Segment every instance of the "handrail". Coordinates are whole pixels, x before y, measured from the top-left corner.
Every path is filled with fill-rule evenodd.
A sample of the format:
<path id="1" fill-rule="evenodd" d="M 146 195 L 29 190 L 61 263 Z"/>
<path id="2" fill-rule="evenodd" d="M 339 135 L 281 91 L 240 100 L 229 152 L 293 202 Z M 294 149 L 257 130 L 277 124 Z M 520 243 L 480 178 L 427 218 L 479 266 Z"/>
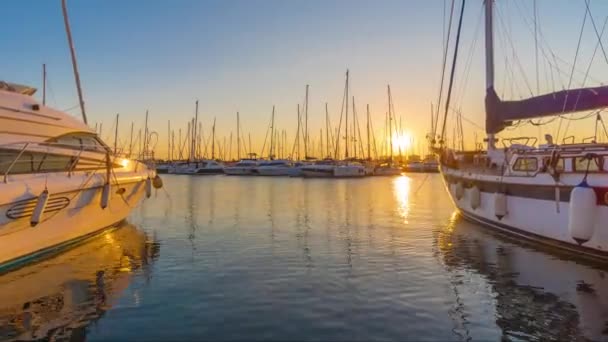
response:
<path id="1" fill-rule="evenodd" d="M 73 170 L 79 161 L 83 150 L 82 146 L 79 152 L 79 153 L 74 161 L 70 166 L 69 170 L 68 171 L 68 177 L 72 176 L 71 175 Z"/>
<path id="2" fill-rule="evenodd" d="M 571 143 L 574 144 L 575 142 L 575 136 L 573 135 L 569 136 L 568 136 L 562 139 L 562 143 L 565 144 L 567 140 L 571 140 Z"/>
<path id="3" fill-rule="evenodd" d="M 514 144 L 512 143 L 515 141 L 525 140 L 524 144 L 523 145 L 532 147 L 536 145 L 538 139 L 535 137 L 514 137 L 512 138 L 503 138 L 501 142 L 505 148 L 507 148 Z M 531 145 L 527 144 L 532 140 L 533 141 Z M 505 142 L 509 142 L 509 146 L 506 145 Z"/>
<path id="4" fill-rule="evenodd" d="M 7 178 L 9 173 L 18 160 L 20 159 L 27 147 L 28 147 L 29 143 L 25 143 L 24 147 L 21 150 L 18 155 L 11 163 L 5 172 L 4 177 L 4 183 L 7 183 Z"/>

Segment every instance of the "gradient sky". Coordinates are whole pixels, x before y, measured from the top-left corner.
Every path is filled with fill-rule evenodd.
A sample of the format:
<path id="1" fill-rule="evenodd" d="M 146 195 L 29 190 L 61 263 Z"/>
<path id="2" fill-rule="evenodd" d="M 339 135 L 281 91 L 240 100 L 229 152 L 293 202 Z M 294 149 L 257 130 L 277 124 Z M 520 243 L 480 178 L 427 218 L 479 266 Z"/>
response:
<path id="1" fill-rule="evenodd" d="M 323 0 L 299 1 L 260 0 L 224 1 L 183 0 L 79 1 L 71 0 L 68 6 L 90 126 L 103 122 L 105 139 L 108 143 L 115 113 L 121 113 L 121 136 L 126 140 L 131 122 L 141 127 L 146 109 L 150 110 L 151 127 L 160 133 L 159 154 L 166 153 L 167 120 L 185 130 L 187 120 L 194 114 L 194 100 L 200 100 L 200 118 L 207 133 L 214 116 L 218 118 L 217 131 L 220 140 L 235 130 L 235 112 L 239 111 L 245 132 L 250 132 L 259 151 L 274 104 L 277 111 L 276 125 L 287 130 L 291 142 L 296 128 L 296 105 L 303 102 L 305 85 L 310 84 L 310 133 L 315 140 L 324 124 L 324 103 L 328 102 L 333 124 L 338 123 L 345 69 L 350 68 L 352 92 L 362 121 L 365 104 L 370 103 L 376 135 L 381 135 L 387 108 L 386 85 L 391 83 L 397 116 L 402 118 L 406 130 L 421 141 L 430 127 L 430 102 L 437 102 L 442 52 L 444 0 L 351 1 Z M 532 0 L 512 0 L 498 2 L 496 25 L 496 84 L 500 94 L 507 98 L 515 98 L 543 92 L 567 85 L 585 10 L 584 1 L 538 0 L 538 20 L 543 38 L 541 45 L 547 44 L 562 61 L 555 62 L 565 71 L 560 77 L 555 68 L 552 82 L 547 62 L 540 51 L 538 92 L 536 84 Z M 58 1 L 15 1 L 4 4 L 2 12 L 3 28 L 0 32 L 3 49 L 0 79 L 41 87 L 41 63 L 47 63 L 49 105 L 80 116 L 60 7 Z M 483 60 L 483 25 L 476 30 L 481 15 L 482 1 L 469 0 L 466 7 L 453 106 L 460 107 L 467 118 L 483 128 L 484 65 Z M 597 40 L 588 18 L 577 62 L 573 86 L 580 86 Z M 601 51 L 596 54 L 586 85 L 596 85 L 608 76 L 608 64 Z M 608 13 L 608 1 L 591 0 L 591 9 L 599 31 Z M 593 121 L 572 123 L 568 132 L 583 136 L 593 135 Z M 508 131 L 504 135 L 538 134 L 556 129 L 555 123 L 542 131 L 534 127 Z M 465 121 L 464 132 L 471 147 L 475 134 L 481 139 L 483 130 Z M 509 61 L 514 77 L 505 68 L 505 55 Z M 469 73 L 465 65 L 470 54 L 471 58 Z"/>

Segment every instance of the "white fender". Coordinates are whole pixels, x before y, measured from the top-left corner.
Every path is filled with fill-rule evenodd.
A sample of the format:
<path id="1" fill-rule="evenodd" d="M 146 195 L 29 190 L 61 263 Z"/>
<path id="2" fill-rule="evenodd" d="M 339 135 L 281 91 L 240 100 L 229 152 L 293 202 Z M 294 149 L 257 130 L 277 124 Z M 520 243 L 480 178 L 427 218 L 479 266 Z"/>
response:
<path id="1" fill-rule="evenodd" d="M 455 193 L 455 197 L 459 200 L 463 197 L 464 193 L 464 188 L 462 182 L 457 182 L 456 184 Z"/>
<path id="2" fill-rule="evenodd" d="M 49 198 L 49 193 L 47 189 L 45 189 L 39 196 L 30 221 L 30 226 L 34 227 L 41 221 L 43 213 L 47 205 Z"/>
<path id="3" fill-rule="evenodd" d="M 477 186 L 473 186 L 470 191 L 470 204 L 472 208 L 473 209 L 477 209 L 480 205 L 480 191 L 478 187 Z"/>
<path id="4" fill-rule="evenodd" d="M 150 177 L 149 176 L 146 180 L 145 186 L 145 190 L 146 198 L 150 198 L 152 193 L 152 181 Z"/>
<path id="5" fill-rule="evenodd" d="M 506 194 L 502 193 L 495 193 L 494 196 L 495 212 L 495 216 L 500 220 L 505 216 L 507 215 L 507 198 Z"/>
<path id="6" fill-rule="evenodd" d="M 597 199 L 595 191 L 584 180 L 582 183 L 573 188 L 570 195 L 569 210 L 569 231 L 573 239 L 580 245 L 590 240 L 594 234 L 595 222 L 595 216 L 597 204 Z"/>
<path id="7" fill-rule="evenodd" d="M 108 183 L 106 183 L 103 188 L 102 190 L 101 201 L 101 208 L 104 209 L 108 206 L 109 202 L 110 192 L 110 184 Z"/>

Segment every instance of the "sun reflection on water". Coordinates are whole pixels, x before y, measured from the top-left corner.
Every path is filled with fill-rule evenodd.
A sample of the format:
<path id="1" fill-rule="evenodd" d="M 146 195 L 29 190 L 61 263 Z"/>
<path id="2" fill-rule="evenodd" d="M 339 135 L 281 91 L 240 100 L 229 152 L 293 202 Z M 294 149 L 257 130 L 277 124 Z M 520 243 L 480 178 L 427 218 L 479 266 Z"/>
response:
<path id="1" fill-rule="evenodd" d="M 398 204 L 398 208 L 399 214 L 403 219 L 405 224 L 408 224 L 408 218 L 410 210 L 410 197 L 411 179 L 404 175 L 394 178 L 393 185 L 393 192 Z"/>

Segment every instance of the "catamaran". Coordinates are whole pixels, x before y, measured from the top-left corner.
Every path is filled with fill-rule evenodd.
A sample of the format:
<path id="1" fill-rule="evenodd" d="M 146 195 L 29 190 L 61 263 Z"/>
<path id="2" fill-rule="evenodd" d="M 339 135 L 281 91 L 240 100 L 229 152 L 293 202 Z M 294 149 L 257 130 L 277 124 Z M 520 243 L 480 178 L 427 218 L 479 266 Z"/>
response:
<path id="1" fill-rule="evenodd" d="M 505 101 L 500 98 L 494 88 L 493 12 L 493 1 L 485 0 L 486 119 L 487 151 L 457 151 L 442 145 L 436 149 L 440 156 L 440 168 L 449 193 L 454 203 L 464 217 L 497 230 L 591 257 L 608 258 L 608 144 L 593 142 L 570 143 L 557 144 L 550 135 L 546 135 L 546 143 L 537 146 L 534 138 L 502 139 L 500 148 L 496 136 L 515 120 L 528 120 L 532 118 L 562 115 L 575 112 L 599 110 L 608 106 L 608 86 L 564 90 L 521 100 Z"/>

